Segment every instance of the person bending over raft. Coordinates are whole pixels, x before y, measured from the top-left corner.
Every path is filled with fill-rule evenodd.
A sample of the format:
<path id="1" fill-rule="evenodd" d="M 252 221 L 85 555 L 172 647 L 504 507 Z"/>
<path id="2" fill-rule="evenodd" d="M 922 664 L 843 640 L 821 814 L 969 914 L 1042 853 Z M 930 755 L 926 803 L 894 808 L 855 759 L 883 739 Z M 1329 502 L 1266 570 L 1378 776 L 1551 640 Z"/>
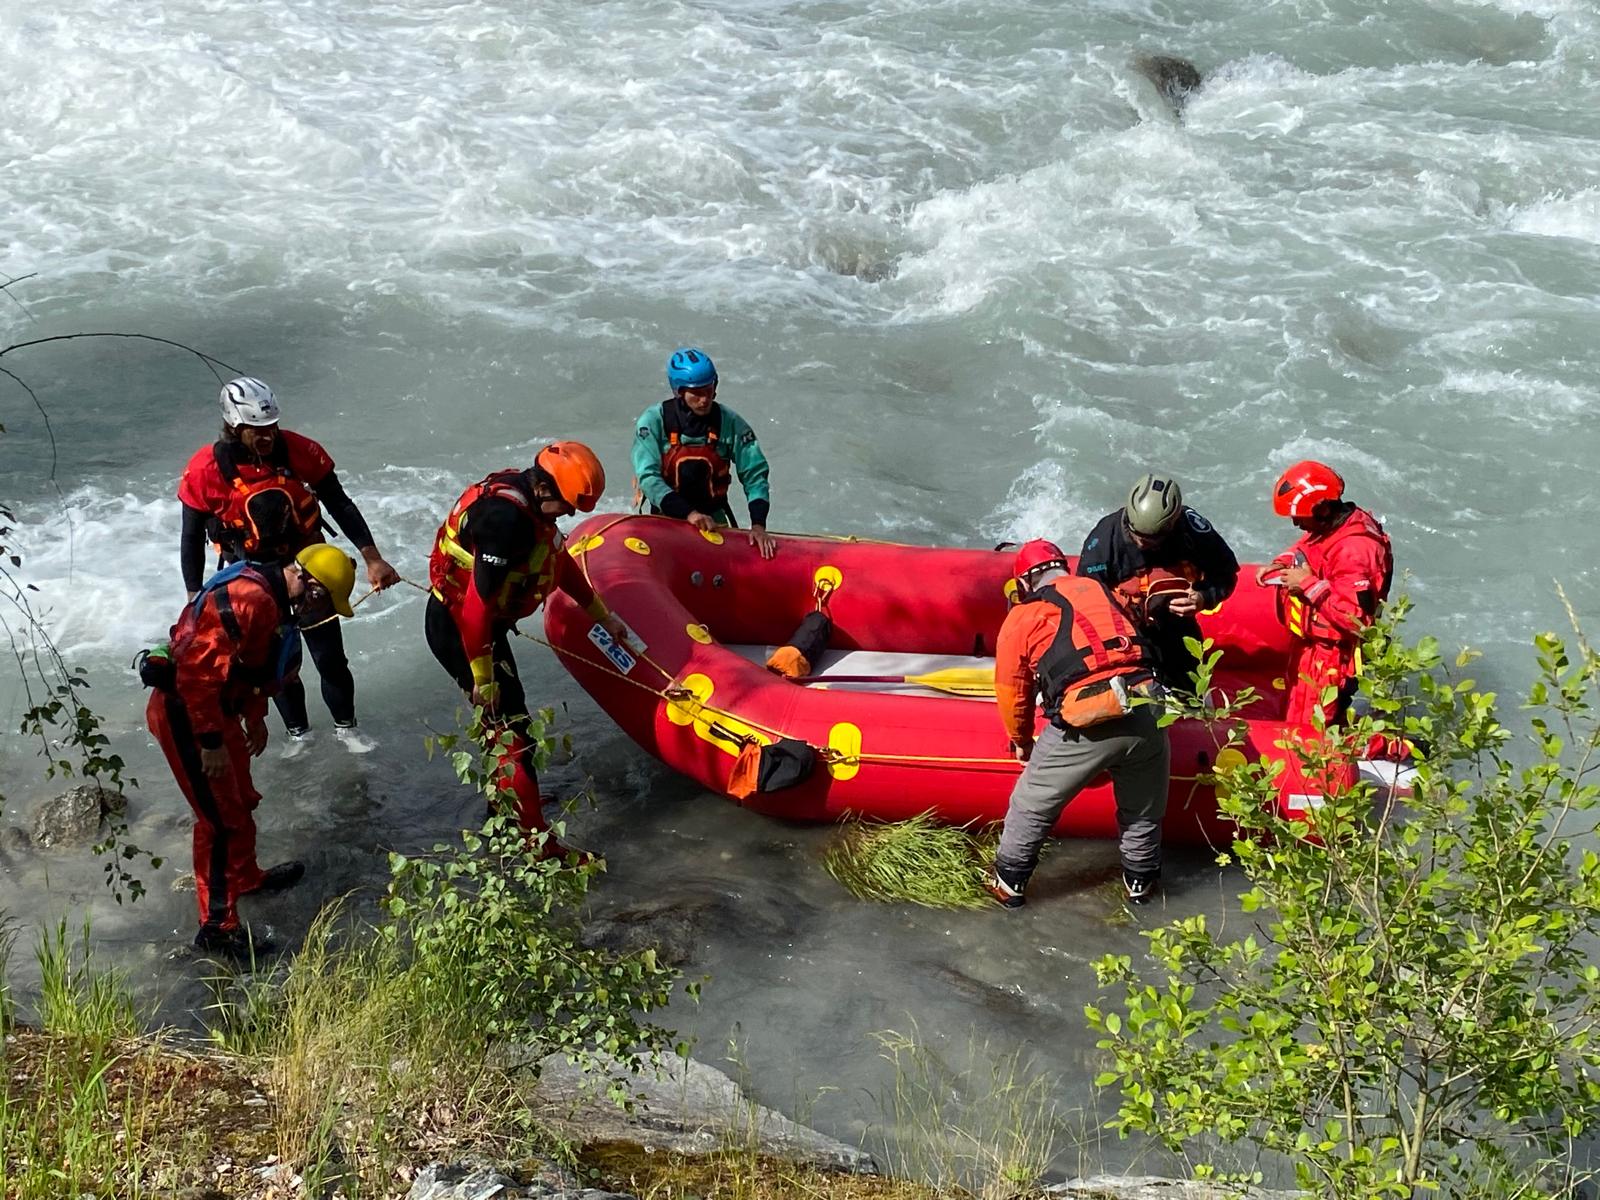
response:
<path id="1" fill-rule="evenodd" d="M 627 644 L 625 627 L 595 594 L 565 547 L 555 519 L 593 510 L 605 487 L 605 472 L 593 451 L 581 442 L 554 442 L 539 452 L 531 468 L 499 470 L 467 489 L 458 499 L 438 531 L 429 564 L 430 595 L 425 616 L 425 636 L 432 653 L 473 704 L 485 710 L 486 737 L 495 739 L 502 790 L 514 795 L 517 819 L 525 830 L 547 829 L 527 728 L 529 710 L 508 639 L 515 622 L 534 613 L 554 587 L 564 591 L 621 644 Z M 509 729 L 512 737 L 502 746 L 498 735 Z M 562 848 L 552 840 L 548 851 L 558 853 Z"/>
<path id="2" fill-rule="evenodd" d="M 1240 566 L 1231 548 L 1208 520 L 1184 504 L 1179 483 L 1167 475 L 1146 474 L 1132 486 L 1126 505 L 1102 518 L 1085 539 L 1077 565 L 1077 575 L 1093 578 L 1115 590 L 1151 644 L 1158 661 L 1158 676 L 1167 688 L 1190 692 L 1196 661 L 1183 642 L 1186 637 L 1199 640 L 1201 633 L 1195 614 L 1219 604 L 1235 591 Z"/>
<path id="3" fill-rule="evenodd" d="M 1170 753 L 1166 732 L 1157 725 L 1159 706 L 1133 703 L 1134 698 L 1159 696 L 1151 650 L 1112 591 L 1094 579 L 1068 575 L 1065 553 L 1052 543 L 1036 539 L 1019 548 L 1013 564 L 1018 601 L 1005 618 L 996 645 L 995 693 L 1000 715 L 1015 756 L 1026 765 L 1011 795 L 987 890 L 1003 908 L 1020 907 L 1042 845 L 1066 806 L 1103 771 L 1110 774 L 1116 803 L 1125 891 L 1131 903 L 1146 904 L 1157 891 L 1161 865 L 1161 826 L 1168 798 Z M 1049 723 L 1035 743 L 1035 693 L 1042 696 Z"/>
<path id="4" fill-rule="evenodd" d="M 1370 513 L 1343 499 L 1344 480 L 1333 468 L 1311 459 L 1290 466 L 1273 486 L 1274 513 L 1289 518 L 1304 536 L 1258 571 L 1258 583 L 1279 585 L 1278 617 L 1295 641 L 1286 673 L 1286 721 L 1310 723 L 1319 710 L 1328 725 L 1342 722 L 1355 692 L 1361 637 L 1388 596 L 1393 574 L 1393 548 L 1381 524 Z M 1321 695 L 1330 685 L 1338 691 L 1326 705 Z"/>
<path id="5" fill-rule="evenodd" d="M 221 564 L 242 561 L 286 565 L 304 547 L 323 542 L 321 507 L 325 507 L 364 558 L 369 585 L 379 591 L 399 582 L 399 575 L 377 550 L 368 525 L 335 474 L 333 460 L 318 442 L 279 427 L 280 408 L 270 387 L 254 377 L 241 377 L 224 384 L 219 397 L 225 424 L 219 441 L 194 453 L 184 470 L 177 493 L 183 507 L 179 562 L 188 599 L 193 600 L 201 587 L 207 536 L 221 548 Z M 333 718 L 337 737 L 353 753 L 369 753 L 376 745 L 357 731 L 354 681 L 345 652 L 338 621 L 304 631 L 304 642 L 320 676 L 322 697 Z M 290 753 L 305 748 L 311 733 L 304 686 L 297 678 L 287 681 L 274 699 L 290 738 Z"/>
<path id="6" fill-rule="evenodd" d="M 667 378 L 673 397 L 644 411 L 637 423 L 632 458 L 640 500 L 649 504 L 651 512 L 686 520 L 707 532 L 719 525 L 737 527 L 727 498 L 735 472 L 747 496 L 750 519 L 750 541 L 766 559 L 776 552 L 776 539 L 766 531 L 770 505 L 768 463 L 749 424 L 734 411 L 716 402 L 718 375 L 712 360 L 702 349 L 686 348 L 675 351 L 668 361 Z"/>
<path id="7" fill-rule="evenodd" d="M 210 577 L 190 600 L 171 633 L 167 651 L 141 655 L 140 677 L 154 689 L 146 709 L 147 723 L 194 814 L 193 861 L 200 925 L 193 944 L 203 951 L 242 961 L 273 951 L 267 940 L 253 940 L 240 925 L 237 903 L 241 896 L 290 888 L 304 876 L 301 862 L 285 862 L 264 870 L 257 864 L 254 811 L 262 798 L 253 785 L 249 759 L 262 753 L 269 737 L 265 721 L 267 698 L 297 673 L 300 663 L 300 628 L 334 625 L 333 616 L 350 617 L 355 563 L 335 547 L 321 544 L 305 548 L 287 565 L 235 563 Z"/>

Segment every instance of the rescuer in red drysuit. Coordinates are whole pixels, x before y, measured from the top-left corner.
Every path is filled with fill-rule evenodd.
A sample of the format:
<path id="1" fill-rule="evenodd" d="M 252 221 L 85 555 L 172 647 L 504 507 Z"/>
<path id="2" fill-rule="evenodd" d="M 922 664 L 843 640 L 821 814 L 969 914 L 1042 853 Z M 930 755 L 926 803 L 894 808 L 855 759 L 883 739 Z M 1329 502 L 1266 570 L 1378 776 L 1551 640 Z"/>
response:
<path id="1" fill-rule="evenodd" d="M 1343 721 L 1355 691 L 1361 638 L 1389 594 L 1393 572 L 1392 546 L 1380 523 L 1369 513 L 1343 498 L 1345 481 L 1329 466 L 1309 459 L 1292 466 L 1279 477 L 1273 492 L 1274 512 L 1291 520 L 1304 536 L 1258 572 L 1257 582 L 1281 587 L 1277 615 L 1295 641 L 1286 673 L 1286 721 L 1311 723 L 1319 710 L 1326 725 Z M 1323 692 L 1333 686 L 1337 695 L 1324 704 Z"/>
<path id="2" fill-rule="evenodd" d="M 140 674 L 154 689 L 146 710 L 148 729 L 160 744 L 178 784 L 194 812 L 193 857 L 200 926 L 193 943 L 201 950 L 244 961 L 274 948 L 240 927 L 237 903 L 243 894 L 288 889 L 304 875 L 304 864 L 289 861 L 264 870 L 257 863 L 254 812 L 261 798 L 252 781 L 249 761 L 265 748 L 268 735 L 265 717 L 269 697 L 298 671 L 300 660 L 299 622 L 309 624 L 351 614 L 354 562 L 334 547 L 322 544 L 305 548 L 287 565 L 235 563 L 205 582 L 172 629 L 167 649 L 145 657 Z"/>

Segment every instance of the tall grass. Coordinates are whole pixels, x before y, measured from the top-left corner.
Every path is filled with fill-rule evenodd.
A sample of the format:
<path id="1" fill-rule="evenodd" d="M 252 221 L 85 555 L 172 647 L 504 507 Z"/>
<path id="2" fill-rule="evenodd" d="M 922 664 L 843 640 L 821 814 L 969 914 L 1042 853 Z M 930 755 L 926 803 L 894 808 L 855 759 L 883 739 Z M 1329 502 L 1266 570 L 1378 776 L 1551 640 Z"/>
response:
<path id="1" fill-rule="evenodd" d="M 992 903 L 983 885 L 999 836 L 993 826 L 976 829 L 940 824 L 926 812 L 903 822 L 880 824 L 855 821 L 843 823 L 823 854 L 823 867 L 858 898 L 889 903 L 909 903 L 944 909 L 980 908 Z"/>
<path id="2" fill-rule="evenodd" d="M 104 1045 L 134 1036 L 141 1028 L 124 972 L 114 969 L 99 969 L 94 962 L 90 918 L 85 916 L 80 940 L 74 941 L 63 918 L 53 930 L 43 930 L 34 948 L 41 976 L 38 1010 L 40 1025 L 47 1032 Z"/>
<path id="3" fill-rule="evenodd" d="M 16 927 L 7 914 L 0 912 L 0 1035 L 5 1035 L 15 1024 L 15 1000 L 9 980 L 9 967 L 16 937 Z"/>
<path id="4" fill-rule="evenodd" d="M 1023 1050 L 999 1052 L 987 1041 L 968 1039 L 965 1067 L 952 1068 L 913 1032 L 885 1031 L 876 1035 L 882 1054 L 895 1068 L 894 1088 L 879 1101 L 895 1138 L 884 1147 L 885 1162 L 893 1173 L 925 1183 L 944 1193 L 957 1188 L 983 1200 L 1004 1200 L 1035 1191 L 1057 1155 L 1070 1141 L 1082 1142 L 1083 1114 L 1063 1111 L 1055 1100 L 1059 1081 L 1037 1069 Z"/>
<path id="5" fill-rule="evenodd" d="M 331 905 L 320 914 L 286 974 L 266 984 L 250 980 L 219 992 L 212 1010 L 213 1038 L 231 1050 L 258 1061 L 275 1102 L 276 1153 L 281 1161 L 296 1165 L 308 1188 L 339 1186 L 348 1194 L 386 1195 L 397 1186 L 398 1169 L 426 1159 L 430 1147 L 466 1142 L 512 1155 L 523 1148 L 525 1105 L 516 1100 L 514 1080 L 488 1060 L 486 1037 L 452 1017 L 448 997 L 465 991 L 464 981 L 439 978 L 436 961 L 424 972 L 401 941 L 345 928 L 341 906 Z"/>

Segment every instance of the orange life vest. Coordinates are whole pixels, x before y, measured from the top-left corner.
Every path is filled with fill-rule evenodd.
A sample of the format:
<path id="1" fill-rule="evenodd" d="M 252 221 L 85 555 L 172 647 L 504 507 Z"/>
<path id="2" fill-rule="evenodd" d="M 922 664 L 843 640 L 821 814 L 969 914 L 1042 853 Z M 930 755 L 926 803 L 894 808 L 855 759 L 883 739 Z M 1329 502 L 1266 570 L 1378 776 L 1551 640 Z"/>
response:
<path id="1" fill-rule="evenodd" d="M 1030 601 L 1052 604 L 1062 612 L 1057 633 L 1035 668 L 1047 715 L 1081 725 L 1070 711 L 1082 694 L 1108 690 L 1094 687 L 1121 676 L 1149 677 L 1154 656 L 1132 622 L 1107 589 L 1096 580 L 1065 575 L 1031 594 Z"/>
<path id="2" fill-rule="evenodd" d="M 526 615 L 534 610 L 553 587 L 563 537 L 554 524 L 541 519 L 537 501 L 526 489 L 524 472 L 513 468 L 496 472 L 468 488 L 458 499 L 438 531 L 428 566 L 431 591 L 452 609 L 462 601 L 471 585 L 475 556 L 467 520 L 468 510 L 480 499 L 490 496 L 512 503 L 530 516 L 543 534 L 525 560 L 512 564 L 499 595 L 489 599 L 506 615 Z"/>
<path id="3" fill-rule="evenodd" d="M 220 476 L 230 489 L 228 501 L 222 513 L 217 516 L 213 536 L 224 548 L 247 560 L 285 560 L 306 546 L 321 540 L 321 516 L 317 499 L 308 486 L 294 474 L 289 465 L 287 443 L 279 437 L 270 458 L 262 464 L 249 464 L 255 477 L 246 480 L 231 443 L 219 441 L 213 448 L 213 457 Z"/>
<path id="4" fill-rule="evenodd" d="M 705 488 L 712 502 L 721 502 L 725 500 L 732 482 L 732 468 L 730 460 L 718 451 L 719 429 L 709 429 L 704 444 L 686 445 L 682 443 L 682 432 L 676 400 L 668 400 L 662 405 L 662 426 L 669 445 L 662 457 L 661 469 L 663 478 L 674 491 L 684 492 L 686 484 L 693 484 L 696 489 Z M 688 480 L 684 476 L 684 468 L 691 463 L 704 464 L 699 470 L 691 471 Z"/>

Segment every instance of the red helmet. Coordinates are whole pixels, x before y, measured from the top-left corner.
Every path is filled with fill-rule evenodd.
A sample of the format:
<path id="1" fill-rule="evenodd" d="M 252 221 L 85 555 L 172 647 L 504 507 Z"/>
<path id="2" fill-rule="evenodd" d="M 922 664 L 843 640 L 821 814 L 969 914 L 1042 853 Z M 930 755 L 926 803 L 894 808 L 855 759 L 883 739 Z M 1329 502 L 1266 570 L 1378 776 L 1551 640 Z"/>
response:
<path id="1" fill-rule="evenodd" d="M 577 511 L 592 512 L 605 487 L 605 474 L 599 459 L 587 445 L 576 441 L 558 441 L 542 449 L 535 459 L 535 466 L 547 474 L 559 495 Z"/>
<path id="2" fill-rule="evenodd" d="M 1021 579 L 1030 573 L 1048 566 L 1065 571 L 1067 567 L 1066 555 L 1058 546 L 1048 540 L 1036 539 L 1023 544 L 1017 551 L 1013 561 L 1013 577 Z"/>
<path id="3" fill-rule="evenodd" d="M 1278 516 L 1291 518 L 1310 517 L 1318 503 L 1340 500 L 1344 492 L 1344 482 L 1341 476 L 1329 466 L 1314 460 L 1304 460 L 1290 467 L 1279 478 L 1273 491 L 1273 509 Z"/>

